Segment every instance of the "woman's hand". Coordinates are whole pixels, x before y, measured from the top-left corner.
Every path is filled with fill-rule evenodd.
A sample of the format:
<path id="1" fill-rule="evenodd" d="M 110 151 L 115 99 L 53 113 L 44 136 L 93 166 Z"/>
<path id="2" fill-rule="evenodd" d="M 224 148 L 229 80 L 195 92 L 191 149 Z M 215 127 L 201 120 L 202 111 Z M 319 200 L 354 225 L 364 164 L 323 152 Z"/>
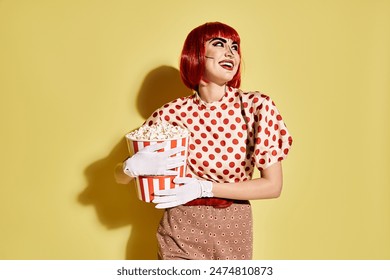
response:
<path id="1" fill-rule="evenodd" d="M 154 191 L 155 198 L 152 202 L 157 204 L 156 208 L 160 209 L 165 208 L 169 208 L 184 204 L 195 199 L 202 197 L 213 197 L 212 189 L 213 187 L 213 183 L 209 181 L 194 179 L 196 178 L 182 177 L 177 177 L 172 181 L 176 184 L 182 185 L 173 189 L 159 190 Z"/>
<path id="2" fill-rule="evenodd" d="M 185 147 L 178 147 L 161 152 L 156 152 L 159 150 L 167 147 L 168 143 L 159 143 L 152 145 L 148 146 L 140 150 L 135 154 L 131 157 L 124 161 L 123 166 L 123 172 L 131 177 L 136 177 L 142 175 L 177 175 L 179 172 L 172 169 L 180 167 L 185 164 L 185 157 L 177 155 L 178 156 L 172 156 L 179 153 L 185 150 Z"/>

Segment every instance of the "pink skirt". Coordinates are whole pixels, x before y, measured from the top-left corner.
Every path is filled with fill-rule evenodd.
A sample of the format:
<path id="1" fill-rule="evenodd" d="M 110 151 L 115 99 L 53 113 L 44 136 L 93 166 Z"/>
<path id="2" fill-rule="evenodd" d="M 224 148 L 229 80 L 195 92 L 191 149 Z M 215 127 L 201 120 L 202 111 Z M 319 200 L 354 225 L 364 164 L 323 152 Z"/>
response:
<path id="1" fill-rule="evenodd" d="M 180 206 L 166 210 L 160 222 L 157 233 L 159 259 L 166 260 L 184 259 L 191 260 L 248 260 L 252 259 L 253 244 L 252 229 L 252 214 L 250 205 L 247 201 L 239 204 L 234 202 L 231 206 L 224 208 L 216 208 L 212 206 Z"/>

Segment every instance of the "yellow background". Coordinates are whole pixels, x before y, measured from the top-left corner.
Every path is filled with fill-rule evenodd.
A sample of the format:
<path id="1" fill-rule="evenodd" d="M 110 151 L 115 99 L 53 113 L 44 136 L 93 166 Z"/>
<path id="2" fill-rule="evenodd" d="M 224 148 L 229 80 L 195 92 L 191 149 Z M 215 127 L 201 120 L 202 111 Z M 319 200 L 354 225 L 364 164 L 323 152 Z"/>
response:
<path id="1" fill-rule="evenodd" d="M 128 155 L 123 135 L 141 124 L 148 114 L 163 102 L 188 93 L 179 82 L 178 59 L 184 39 L 190 30 L 207 21 L 221 21 L 235 27 L 241 36 L 244 65 L 242 88 L 246 90 L 259 90 L 271 96 L 280 110 L 294 138 L 293 150 L 283 165 L 285 175 L 283 194 L 279 199 L 253 202 L 255 225 L 255 259 L 390 259 L 390 152 L 389 148 L 390 40 L 390 1 L 371 0 L 223 1 L 172 1 L 138 1 L 38 0 L 34 1 L 2 0 L 0 4 L 0 119 L 1 123 L 0 210 L 0 259 L 154 259 L 156 255 L 154 235 L 161 212 L 137 200 L 134 186 L 116 185 L 113 176 L 114 165 Z"/>

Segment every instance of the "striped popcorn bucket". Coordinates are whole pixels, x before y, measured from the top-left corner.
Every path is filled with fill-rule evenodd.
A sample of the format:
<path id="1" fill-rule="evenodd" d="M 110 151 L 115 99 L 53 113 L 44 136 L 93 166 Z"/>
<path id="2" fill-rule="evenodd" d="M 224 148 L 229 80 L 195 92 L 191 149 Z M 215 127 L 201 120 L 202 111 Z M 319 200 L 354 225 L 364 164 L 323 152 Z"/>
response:
<path id="1" fill-rule="evenodd" d="M 179 187 L 173 183 L 173 179 L 177 176 L 170 175 L 158 176 L 150 176 L 139 176 L 136 178 L 136 182 L 138 198 L 143 201 L 147 202 L 151 202 L 154 198 L 154 191 L 158 189 L 162 190 L 167 189 Z M 185 151 L 172 156 L 181 155 L 187 157 L 188 145 L 188 137 L 178 138 L 179 139 L 159 140 L 139 140 L 131 139 L 126 134 L 126 139 L 128 147 L 130 154 L 133 154 L 137 152 L 141 149 L 152 144 L 160 143 L 169 141 L 170 145 L 170 149 L 180 146 L 185 146 Z M 180 172 L 177 174 L 181 177 L 185 176 L 186 169 L 186 165 L 174 169 Z M 162 152 L 166 149 L 162 149 L 157 152 Z"/>

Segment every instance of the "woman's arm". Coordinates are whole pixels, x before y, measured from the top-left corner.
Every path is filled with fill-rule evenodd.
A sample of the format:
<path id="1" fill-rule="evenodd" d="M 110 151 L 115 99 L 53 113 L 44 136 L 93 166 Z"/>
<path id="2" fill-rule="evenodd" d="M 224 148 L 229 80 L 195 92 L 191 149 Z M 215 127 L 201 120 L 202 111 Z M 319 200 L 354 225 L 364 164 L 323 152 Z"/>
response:
<path id="1" fill-rule="evenodd" d="M 213 191 L 214 197 L 242 200 L 264 199 L 275 198 L 279 197 L 281 193 L 283 182 L 282 166 L 281 162 L 277 162 L 261 172 L 261 178 L 235 183 L 213 183 Z"/>

